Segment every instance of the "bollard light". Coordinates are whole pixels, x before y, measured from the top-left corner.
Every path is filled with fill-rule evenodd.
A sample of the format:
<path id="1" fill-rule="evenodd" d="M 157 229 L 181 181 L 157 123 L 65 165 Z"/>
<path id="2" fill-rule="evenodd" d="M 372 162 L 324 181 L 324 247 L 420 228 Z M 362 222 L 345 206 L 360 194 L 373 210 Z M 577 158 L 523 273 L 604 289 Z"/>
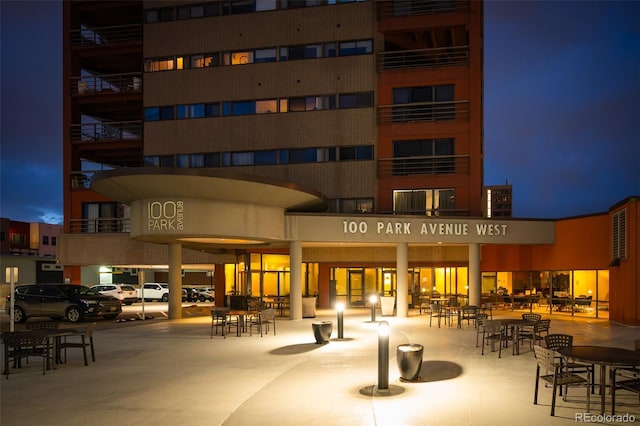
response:
<path id="1" fill-rule="evenodd" d="M 18 279 L 18 267 L 13 266 L 9 267 L 6 267 L 5 271 L 6 281 L 10 282 L 10 304 L 9 308 L 10 318 L 10 332 L 14 332 L 15 328 L 14 310 L 15 298 L 15 284 Z"/>
<path id="2" fill-rule="evenodd" d="M 341 339 L 344 337 L 343 334 L 343 319 L 345 306 L 343 302 L 338 302 L 336 305 L 337 316 L 338 332 L 338 338 Z"/>
<path id="3" fill-rule="evenodd" d="M 389 371 L 389 341 L 390 325 L 385 321 L 381 321 L 378 327 L 378 390 L 387 390 L 389 387 L 388 383 Z"/>
<path id="4" fill-rule="evenodd" d="M 376 310 L 377 299 L 378 299 L 376 294 L 372 294 L 371 296 L 370 294 L 369 300 L 371 307 L 371 322 L 375 322 L 376 320 L 376 314 L 375 310 Z"/>

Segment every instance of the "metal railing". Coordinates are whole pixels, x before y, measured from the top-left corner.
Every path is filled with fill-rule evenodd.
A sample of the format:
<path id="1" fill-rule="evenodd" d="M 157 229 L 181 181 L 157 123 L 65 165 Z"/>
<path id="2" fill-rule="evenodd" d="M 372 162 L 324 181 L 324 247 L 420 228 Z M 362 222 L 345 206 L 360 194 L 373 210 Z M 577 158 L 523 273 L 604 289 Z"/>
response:
<path id="1" fill-rule="evenodd" d="M 138 92 L 142 92 L 142 73 L 127 73 L 123 74 L 109 74 L 94 76 L 72 77 L 70 87 L 72 96 L 85 96 L 89 95 Z"/>
<path id="2" fill-rule="evenodd" d="M 71 219 L 69 223 L 70 227 L 69 233 L 91 233 L 89 234 L 98 233 L 126 233 L 130 232 L 130 218 L 94 218 L 92 219 Z"/>
<path id="3" fill-rule="evenodd" d="M 386 18 L 433 14 L 455 12 L 460 12 L 469 10 L 469 0 L 377 0 L 377 15 L 379 19 Z"/>
<path id="4" fill-rule="evenodd" d="M 404 104 L 382 105 L 378 106 L 378 124 L 408 123 L 413 122 L 422 122 L 469 119 L 469 100 L 464 101 L 432 102 L 425 102 Z"/>
<path id="5" fill-rule="evenodd" d="M 71 46 L 85 46 L 108 45 L 118 43 L 142 42 L 143 32 L 143 27 L 138 23 L 133 25 L 115 26 L 105 27 L 89 28 L 85 27 L 78 30 L 74 30 L 70 31 L 70 42 Z"/>
<path id="6" fill-rule="evenodd" d="M 425 175 L 469 174 L 470 164 L 470 159 L 469 155 L 450 155 L 448 156 L 426 156 L 404 157 L 386 158 L 378 159 L 377 164 L 377 173 L 378 177 L 402 176 Z"/>
<path id="7" fill-rule="evenodd" d="M 397 51 L 381 52 L 377 54 L 377 66 L 379 71 L 394 69 L 423 68 L 462 65 L 467 65 L 469 62 L 469 46 L 455 46 L 457 47 L 438 48 Z"/>
<path id="8" fill-rule="evenodd" d="M 128 121 L 124 122 L 106 122 L 78 124 L 71 125 L 70 132 L 71 141 L 93 142 L 98 141 L 129 140 L 137 140 L 141 139 L 142 131 L 142 121 Z"/>

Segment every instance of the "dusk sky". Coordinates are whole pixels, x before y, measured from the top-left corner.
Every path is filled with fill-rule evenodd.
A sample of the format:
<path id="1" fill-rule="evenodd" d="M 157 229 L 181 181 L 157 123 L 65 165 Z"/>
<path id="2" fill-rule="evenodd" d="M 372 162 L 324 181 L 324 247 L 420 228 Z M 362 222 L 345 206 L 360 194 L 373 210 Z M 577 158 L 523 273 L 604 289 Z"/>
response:
<path id="1" fill-rule="evenodd" d="M 559 218 L 604 212 L 612 205 L 629 196 L 640 194 L 640 1 L 531 1 L 486 1 L 485 6 L 485 108 L 484 113 L 485 185 L 513 184 L 513 212 L 515 218 Z M 0 216 L 16 221 L 62 223 L 62 9 L 59 1 L 2 1 L 0 5 L 1 31 Z"/>

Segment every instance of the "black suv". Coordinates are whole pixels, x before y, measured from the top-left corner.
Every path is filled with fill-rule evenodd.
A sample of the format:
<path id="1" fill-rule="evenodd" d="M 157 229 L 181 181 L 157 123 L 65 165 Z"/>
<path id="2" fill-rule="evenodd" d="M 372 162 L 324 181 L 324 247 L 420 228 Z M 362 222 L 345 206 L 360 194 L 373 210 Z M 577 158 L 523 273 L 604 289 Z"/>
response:
<path id="1" fill-rule="evenodd" d="M 87 318 L 93 318 L 102 317 L 106 319 L 115 319 L 122 311 L 121 302 L 115 298 L 103 295 L 88 287 L 80 285 L 64 284 L 35 284 L 31 285 L 22 285 L 15 288 L 14 317 L 14 322 L 24 322 L 30 317 L 50 317 L 54 319 L 66 318 L 69 322 L 77 322 Z M 10 315 L 10 296 L 7 296 L 6 310 Z"/>

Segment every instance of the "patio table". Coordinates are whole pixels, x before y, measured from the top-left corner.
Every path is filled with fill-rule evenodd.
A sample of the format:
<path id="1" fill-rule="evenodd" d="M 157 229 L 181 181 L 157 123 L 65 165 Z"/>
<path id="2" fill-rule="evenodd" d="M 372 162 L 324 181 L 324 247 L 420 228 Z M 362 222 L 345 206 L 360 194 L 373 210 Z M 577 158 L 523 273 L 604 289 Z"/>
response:
<path id="1" fill-rule="evenodd" d="M 596 364 L 600 365 L 600 384 L 601 406 L 601 414 L 604 414 L 605 408 L 606 367 L 618 366 L 640 366 L 640 352 L 617 347 L 595 346 L 572 346 L 559 349 L 558 352 L 565 357 L 570 358 L 576 361 L 591 364 Z"/>

